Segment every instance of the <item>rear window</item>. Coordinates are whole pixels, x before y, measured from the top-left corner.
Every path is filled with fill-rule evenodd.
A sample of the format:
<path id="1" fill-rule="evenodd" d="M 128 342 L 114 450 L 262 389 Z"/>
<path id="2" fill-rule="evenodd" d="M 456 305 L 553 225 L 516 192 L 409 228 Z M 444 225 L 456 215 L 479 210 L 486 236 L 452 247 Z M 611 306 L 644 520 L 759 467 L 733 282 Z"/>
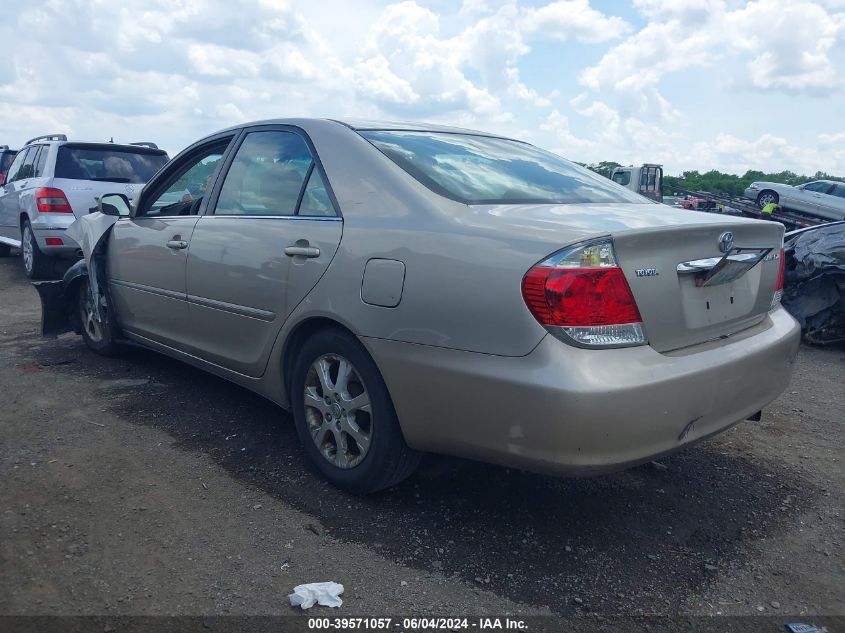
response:
<path id="1" fill-rule="evenodd" d="M 59 178 L 127 183 L 146 183 L 168 160 L 166 153 L 154 150 L 136 150 L 105 147 L 77 147 L 66 145 L 59 147 L 55 170 L 55 177 Z"/>
<path id="2" fill-rule="evenodd" d="M 0 155 L 0 173 L 4 174 L 8 172 L 8 169 L 15 158 L 16 154 L 12 152 L 2 152 Z"/>
<path id="3" fill-rule="evenodd" d="M 550 153 L 519 141 L 466 134 L 396 131 L 364 131 L 359 133 L 416 179 L 436 193 L 466 204 L 510 204 L 531 203 L 554 204 L 579 203 L 652 203 L 646 199 L 597 174 Z"/>

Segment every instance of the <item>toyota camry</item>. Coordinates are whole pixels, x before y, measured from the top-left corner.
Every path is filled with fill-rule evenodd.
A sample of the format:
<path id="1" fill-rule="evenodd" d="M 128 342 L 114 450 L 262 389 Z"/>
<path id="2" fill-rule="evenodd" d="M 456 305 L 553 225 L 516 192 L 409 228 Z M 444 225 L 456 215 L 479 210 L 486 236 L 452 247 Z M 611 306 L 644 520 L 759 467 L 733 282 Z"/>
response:
<path id="1" fill-rule="evenodd" d="M 493 134 L 431 125 L 286 118 L 246 124 L 211 135 L 187 148 L 155 175 L 131 204 L 120 191 L 100 198 L 100 211 L 79 220 L 86 255 L 53 290 L 41 283 L 46 334 L 73 326 L 94 351 L 110 354 L 127 344 L 141 345 L 184 361 L 260 393 L 291 412 L 305 451 L 323 476 L 344 489 L 363 494 L 394 485 L 412 472 L 422 452 L 451 454 L 540 472 L 581 475 L 622 469 L 675 451 L 755 416 L 785 388 L 799 340 L 799 327 L 780 305 L 783 282 L 783 226 L 774 223 L 672 208 L 654 202 L 534 145 Z"/>

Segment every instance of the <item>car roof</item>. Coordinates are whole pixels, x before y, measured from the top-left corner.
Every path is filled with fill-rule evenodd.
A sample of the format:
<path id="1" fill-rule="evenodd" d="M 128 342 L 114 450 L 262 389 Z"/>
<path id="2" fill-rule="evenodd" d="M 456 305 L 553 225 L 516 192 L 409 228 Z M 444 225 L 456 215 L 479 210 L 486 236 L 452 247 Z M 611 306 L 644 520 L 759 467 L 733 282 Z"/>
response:
<path id="1" fill-rule="evenodd" d="M 490 133 L 464 128 L 421 122 L 353 119 L 303 118 L 279 118 L 245 123 L 222 130 L 219 133 L 237 130 L 247 127 L 262 125 L 291 125 L 305 129 L 323 126 L 331 126 L 339 124 L 356 131 L 373 131 L 377 130 L 410 131 L 477 135 L 495 138 L 511 138 L 503 135 Z"/>

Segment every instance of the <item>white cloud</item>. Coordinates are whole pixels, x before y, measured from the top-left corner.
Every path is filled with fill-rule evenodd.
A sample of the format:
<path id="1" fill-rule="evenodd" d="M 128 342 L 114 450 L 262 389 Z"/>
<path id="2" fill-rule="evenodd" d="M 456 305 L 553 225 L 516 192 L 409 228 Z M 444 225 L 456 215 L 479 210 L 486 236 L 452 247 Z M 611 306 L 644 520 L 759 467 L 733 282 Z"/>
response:
<path id="1" fill-rule="evenodd" d="M 731 10 L 723 0 L 635 0 L 635 5 L 651 20 L 645 27 L 608 51 L 597 64 L 584 70 L 580 80 L 583 85 L 592 90 L 610 89 L 629 96 L 629 101 L 640 100 L 644 110 L 652 106 L 659 95 L 655 86 L 669 73 L 688 72 L 695 67 L 721 65 L 728 75 L 736 71 L 736 59 L 742 60 L 743 73 L 733 76 L 738 84 L 762 90 L 774 90 L 789 93 L 828 94 L 839 89 L 830 55 L 831 49 L 845 38 L 845 16 L 829 13 L 821 4 L 804 0 L 757 0 Z"/>
<path id="2" fill-rule="evenodd" d="M 81 138 L 152 139 L 173 151 L 214 130 L 247 120 L 303 115 L 428 120 L 490 130 L 525 138 L 577 160 L 658 161 L 672 168 L 726 168 L 770 160 L 771 168 L 818 169 L 845 174 L 844 134 L 813 119 L 812 112 L 800 113 L 801 131 L 796 131 L 788 100 L 774 100 L 771 134 L 748 133 L 723 114 L 714 114 L 706 131 L 686 111 L 678 90 L 699 90 L 693 75 L 702 69 L 717 69 L 737 91 L 761 91 L 813 97 L 820 105 L 838 97 L 845 33 L 843 0 L 631 0 L 643 23 L 637 25 L 587 0 L 463 0 L 463 4 L 413 0 L 385 4 L 375 0 L 240 0 L 51 0 L 39 3 L 9 3 L 0 22 L 0 38 L 11 52 L 0 66 L 0 142 L 14 144 L 42 132 L 65 131 Z M 50 33 L 51 37 L 25 37 L 26 33 Z"/>
<path id="3" fill-rule="evenodd" d="M 795 146 L 785 138 L 772 134 L 764 134 L 756 139 L 750 140 L 723 133 L 718 135 L 712 141 L 696 143 L 692 148 L 692 152 L 699 155 L 711 164 L 722 164 L 725 170 L 740 174 L 750 169 L 770 171 L 773 165 L 788 165 L 797 172 L 811 175 L 819 171 L 825 171 L 826 164 L 820 153 L 813 148 Z"/>
<path id="4" fill-rule="evenodd" d="M 778 2 L 771 0 L 760 0 L 725 16 L 728 33 L 736 36 L 745 32 L 746 38 L 738 38 L 730 44 L 733 48 L 750 52 L 753 57 L 747 64 L 749 78 L 753 86 L 762 90 L 774 90 L 790 93 L 828 94 L 839 90 L 841 82 L 830 57 L 831 49 L 845 38 L 845 16 L 832 14 L 816 3 L 798 1 Z"/>
<path id="5" fill-rule="evenodd" d="M 580 41 L 589 43 L 604 42 L 616 39 L 631 30 L 631 26 L 618 16 L 608 16 L 591 7 L 588 0 L 559 0 L 543 6 L 524 10 L 519 26 L 522 31 L 529 34 L 536 33 L 563 40 L 573 37 Z"/>

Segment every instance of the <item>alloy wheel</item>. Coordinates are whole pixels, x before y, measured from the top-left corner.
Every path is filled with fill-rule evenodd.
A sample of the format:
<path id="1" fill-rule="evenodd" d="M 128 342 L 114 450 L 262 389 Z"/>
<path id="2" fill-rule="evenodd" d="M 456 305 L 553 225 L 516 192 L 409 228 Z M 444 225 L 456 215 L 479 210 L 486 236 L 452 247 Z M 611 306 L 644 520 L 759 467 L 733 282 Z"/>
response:
<path id="1" fill-rule="evenodd" d="M 365 457 L 371 444 L 373 428 L 370 396 L 360 375 L 352 363 L 344 357 L 334 354 L 325 354 L 316 359 L 310 366 L 305 379 L 304 398 L 306 420 L 309 433 L 322 456 L 336 467 L 346 469 L 356 467 Z"/>
<path id="2" fill-rule="evenodd" d="M 84 296 L 80 297 L 79 305 L 80 309 L 80 321 L 87 334 L 91 340 L 98 343 L 103 340 L 103 332 L 101 322 L 97 320 L 95 312 L 95 306 L 90 287 L 86 284 L 81 291 Z M 100 314 L 105 318 L 105 307 L 101 301 L 100 310 Z"/>
<path id="3" fill-rule="evenodd" d="M 765 193 L 760 195 L 758 199 L 758 203 L 761 208 L 766 206 L 766 205 L 771 203 L 776 202 L 775 194 L 770 193 Z"/>
<path id="4" fill-rule="evenodd" d="M 21 247 L 24 267 L 27 273 L 31 275 L 33 268 L 34 256 L 33 241 L 33 237 L 30 225 L 27 222 L 24 227 L 21 243 Z"/>

